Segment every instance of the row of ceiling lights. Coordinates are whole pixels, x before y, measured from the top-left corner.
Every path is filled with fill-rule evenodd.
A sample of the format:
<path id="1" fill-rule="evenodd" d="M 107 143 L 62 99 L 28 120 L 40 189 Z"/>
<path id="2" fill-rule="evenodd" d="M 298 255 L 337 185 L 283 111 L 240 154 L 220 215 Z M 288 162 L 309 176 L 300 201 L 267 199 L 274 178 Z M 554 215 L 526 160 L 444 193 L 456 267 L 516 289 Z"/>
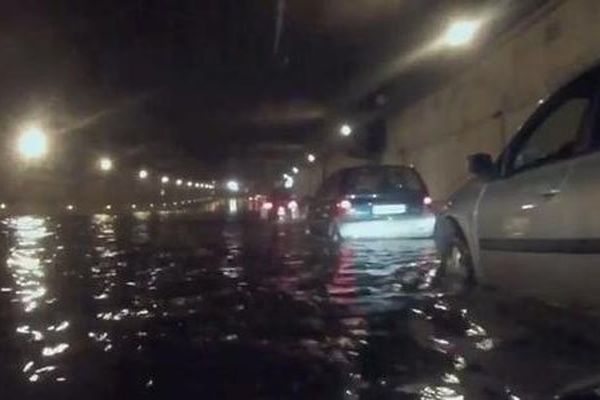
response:
<path id="1" fill-rule="evenodd" d="M 146 205 L 139 205 L 135 203 L 130 204 L 129 208 L 134 211 L 139 210 L 159 208 L 167 208 L 171 206 L 175 207 L 189 205 L 199 202 L 204 201 L 201 199 L 193 199 L 191 200 L 182 200 L 178 201 L 157 203 L 158 204 L 153 203 L 149 203 L 145 206 Z M 113 211 L 113 206 L 109 204 L 104 206 L 104 211 Z M 65 208 L 69 211 L 74 211 L 76 206 L 70 204 Z"/>
<path id="2" fill-rule="evenodd" d="M 190 188 L 205 189 L 215 189 L 216 186 L 214 180 L 210 183 L 200 182 L 195 182 L 190 180 L 186 180 L 179 178 L 174 181 L 175 186 L 186 186 Z M 99 167 L 101 171 L 106 172 L 110 172 L 113 168 L 113 162 L 110 158 L 106 157 L 101 157 L 98 162 Z M 146 169 L 140 169 L 137 174 L 138 178 L 143 181 L 149 179 L 151 173 Z M 161 184 L 166 185 L 171 182 L 171 178 L 167 175 L 163 175 L 160 179 Z"/>
<path id="3" fill-rule="evenodd" d="M 47 135 L 40 127 L 32 126 L 23 131 L 17 142 L 17 151 L 22 158 L 27 161 L 31 161 L 43 158 L 47 154 L 48 148 L 48 139 Z M 208 183 L 202 182 L 194 182 L 190 180 L 176 179 L 175 186 L 186 186 L 190 188 L 207 189 L 215 189 L 215 182 Z M 114 163 L 110 157 L 101 157 L 98 161 L 98 168 L 106 174 L 114 169 Z M 149 178 L 151 173 L 146 169 L 140 169 L 137 174 L 139 180 L 145 180 Z M 170 180 L 169 176 L 163 175 L 159 181 L 164 185 L 168 184 Z"/>
<path id="4" fill-rule="evenodd" d="M 283 179 L 284 187 L 288 188 L 292 188 L 294 184 L 294 180 L 293 175 L 299 174 L 300 170 L 296 165 L 291 168 L 291 174 L 283 173 Z M 353 133 L 353 129 L 349 124 L 345 123 L 340 126 L 339 130 L 339 134 L 344 137 L 349 137 Z M 309 153 L 306 155 L 306 159 L 310 165 L 318 159 L 314 153 Z"/>

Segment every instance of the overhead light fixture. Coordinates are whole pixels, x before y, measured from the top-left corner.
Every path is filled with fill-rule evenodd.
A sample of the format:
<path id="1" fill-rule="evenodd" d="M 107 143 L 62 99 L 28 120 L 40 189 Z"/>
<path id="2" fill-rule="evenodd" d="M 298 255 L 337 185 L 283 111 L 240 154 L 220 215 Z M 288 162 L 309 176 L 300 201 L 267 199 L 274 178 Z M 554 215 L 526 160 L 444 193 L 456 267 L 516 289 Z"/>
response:
<path id="1" fill-rule="evenodd" d="M 291 176 L 286 176 L 284 179 L 284 188 L 289 189 L 291 189 L 294 185 L 295 182 L 293 177 Z"/>
<path id="2" fill-rule="evenodd" d="M 149 175 L 147 170 L 143 169 L 141 170 L 140 170 L 138 174 L 139 178 L 143 180 L 147 178 L 148 176 Z"/>
<path id="3" fill-rule="evenodd" d="M 480 27 L 481 23 L 477 21 L 471 20 L 460 20 L 452 23 L 448 28 L 446 32 L 443 37 L 443 41 L 449 46 L 454 47 L 463 46 L 471 42 L 475 36 Z"/>
<path id="4" fill-rule="evenodd" d="M 234 192 L 238 192 L 240 187 L 240 186 L 238 182 L 234 180 L 231 180 L 226 183 L 226 187 L 229 191 Z"/>
<path id="5" fill-rule="evenodd" d="M 113 163 L 111 159 L 107 157 L 101 157 L 98 162 L 99 167 L 101 171 L 106 172 L 110 171 L 113 167 Z"/>
<path id="6" fill-rule="evenodd" d="M 340 128 L 340 133 L 341 135 L 346 137 L 351 135 L 353 131 L 350 125 L 346 124 L 343 124 Z"/>
<path id="7" fill-rule="evenodd" d="M 17 150 L 23 159 L 29 160 L 42 158 L 47 152 L 48 143 L 47 136 L 41 128 L 33 126 L 27 129 L 22 133 L 17 142 Z"/>

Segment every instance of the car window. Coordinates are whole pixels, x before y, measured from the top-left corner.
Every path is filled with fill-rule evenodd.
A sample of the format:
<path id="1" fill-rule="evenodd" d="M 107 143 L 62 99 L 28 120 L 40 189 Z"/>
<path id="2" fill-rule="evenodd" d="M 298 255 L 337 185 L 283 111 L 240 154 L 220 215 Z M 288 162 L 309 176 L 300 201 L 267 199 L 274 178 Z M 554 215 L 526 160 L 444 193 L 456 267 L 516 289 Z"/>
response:
<path id="1" fill-rule="evenodd" d="M 371 193 L 379 191 L 384 177 L 382 171 L 374 169 L 359 169 L 351 172 L 348 176 L 347 184 L 346 186 L 350 192 L 357 193 Z"/>
<path id="2" fill-rule="evenodd" d="M 414 170 L 407 168 L 394 168 L 389 170 L 387 175 L 388 177 L 388 181 L 387 183 L 390 188 L 396 189 L 403 189 L 412 191 L 421 192 L 425 189 L 423 185 L 422 181 L 418 175 Z"/>
<path id="3" fill-rule="evenodd" d="M 591 102 L 588 97 L 574 97 L 566 100 L 561 104 L 537 125 L 531 132 L 528 138 L 514 153 L 510 170 L 514 172 L 533 167 L 557 160 L 568 158 L 580 152 L 580 134 L 584 119 Z"/>
<path id="4" fill-rule="evenodd" d="M 424 190 L 422 183 L 417 174 L 409 168 L 359 168 L 351 171 L 348 175 L 345 186 L 348 192 L 360 194 L 361 193 L 372 193 L 387 192 L 399 190 L 407 190 L 420 192 Z"/>
<path id="5" fill-rule="evenodd" d="M 584 135 L 584 127 L 588 111 L 591 107 L 594 84 L 587 78 L 573 84 L 547 103 L 550 111 L 537 120 L 531 128 L 526 130 L 522 139 L 517 137 L 517 145 L 507 155 L 506 170 L 509 174 L 555 161 L 567 159 L 584 151 L 587 145 Z"/>

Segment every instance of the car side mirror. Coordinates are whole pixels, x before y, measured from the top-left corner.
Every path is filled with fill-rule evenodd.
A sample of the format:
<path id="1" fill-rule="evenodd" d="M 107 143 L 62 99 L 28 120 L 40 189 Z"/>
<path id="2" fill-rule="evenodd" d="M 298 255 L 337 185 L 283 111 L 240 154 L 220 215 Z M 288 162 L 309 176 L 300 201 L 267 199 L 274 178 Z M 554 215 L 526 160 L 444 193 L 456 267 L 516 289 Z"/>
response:
<path id="1" fill-rule="evenodd" d="M 489 179 L 495 177 L 497 173 L 496 167 L 492 159 L 491 155 L 484 153 L 478 153 L 468 157 L 469 172 L 481 178 Z"/>

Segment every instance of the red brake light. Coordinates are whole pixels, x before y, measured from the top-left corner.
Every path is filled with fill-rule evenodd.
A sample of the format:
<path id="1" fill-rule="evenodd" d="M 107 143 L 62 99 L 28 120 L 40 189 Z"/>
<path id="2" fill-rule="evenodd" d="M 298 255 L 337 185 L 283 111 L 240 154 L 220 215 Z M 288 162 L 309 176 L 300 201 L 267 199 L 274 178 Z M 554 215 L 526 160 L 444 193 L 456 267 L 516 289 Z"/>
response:
<path id="1" fill-rule="evenodd" d="M 271 202 L 265 202 L 264 204 L 263 202 L 262 208 L 266 210 L 271 210 L 273 207 L 273 203 Z"/>
<path id="2" fill-rule="evenodd" d="M 348 200 L 343 200 L 338 203 L 338 207 L 345 210 L 350 210 L 352 207 L 352 203 Z"/>
<path id="3" fill-rule="evenodd" d="M 298 205 L 296 201 L 294 200 L 290 200 L 287 205 L 288 209 L 293 210 L 298 208 Z"/>
<path id="4" fill-rule="evenodd" d="M 351 211 L 352 207 L 352 203 L 348 200 L 344 199 L 346 200 L 341 200 L 341 201 L 337 203 L 338 212 L 341 214 L 345 214 Z"/>
<path id="5" fill-rule="evenodd" d="M 423 198 L 423 205 L 428 206 L 430 206 L 432 203 L 432 198 L 428 196 L 427 196 Z"/>

